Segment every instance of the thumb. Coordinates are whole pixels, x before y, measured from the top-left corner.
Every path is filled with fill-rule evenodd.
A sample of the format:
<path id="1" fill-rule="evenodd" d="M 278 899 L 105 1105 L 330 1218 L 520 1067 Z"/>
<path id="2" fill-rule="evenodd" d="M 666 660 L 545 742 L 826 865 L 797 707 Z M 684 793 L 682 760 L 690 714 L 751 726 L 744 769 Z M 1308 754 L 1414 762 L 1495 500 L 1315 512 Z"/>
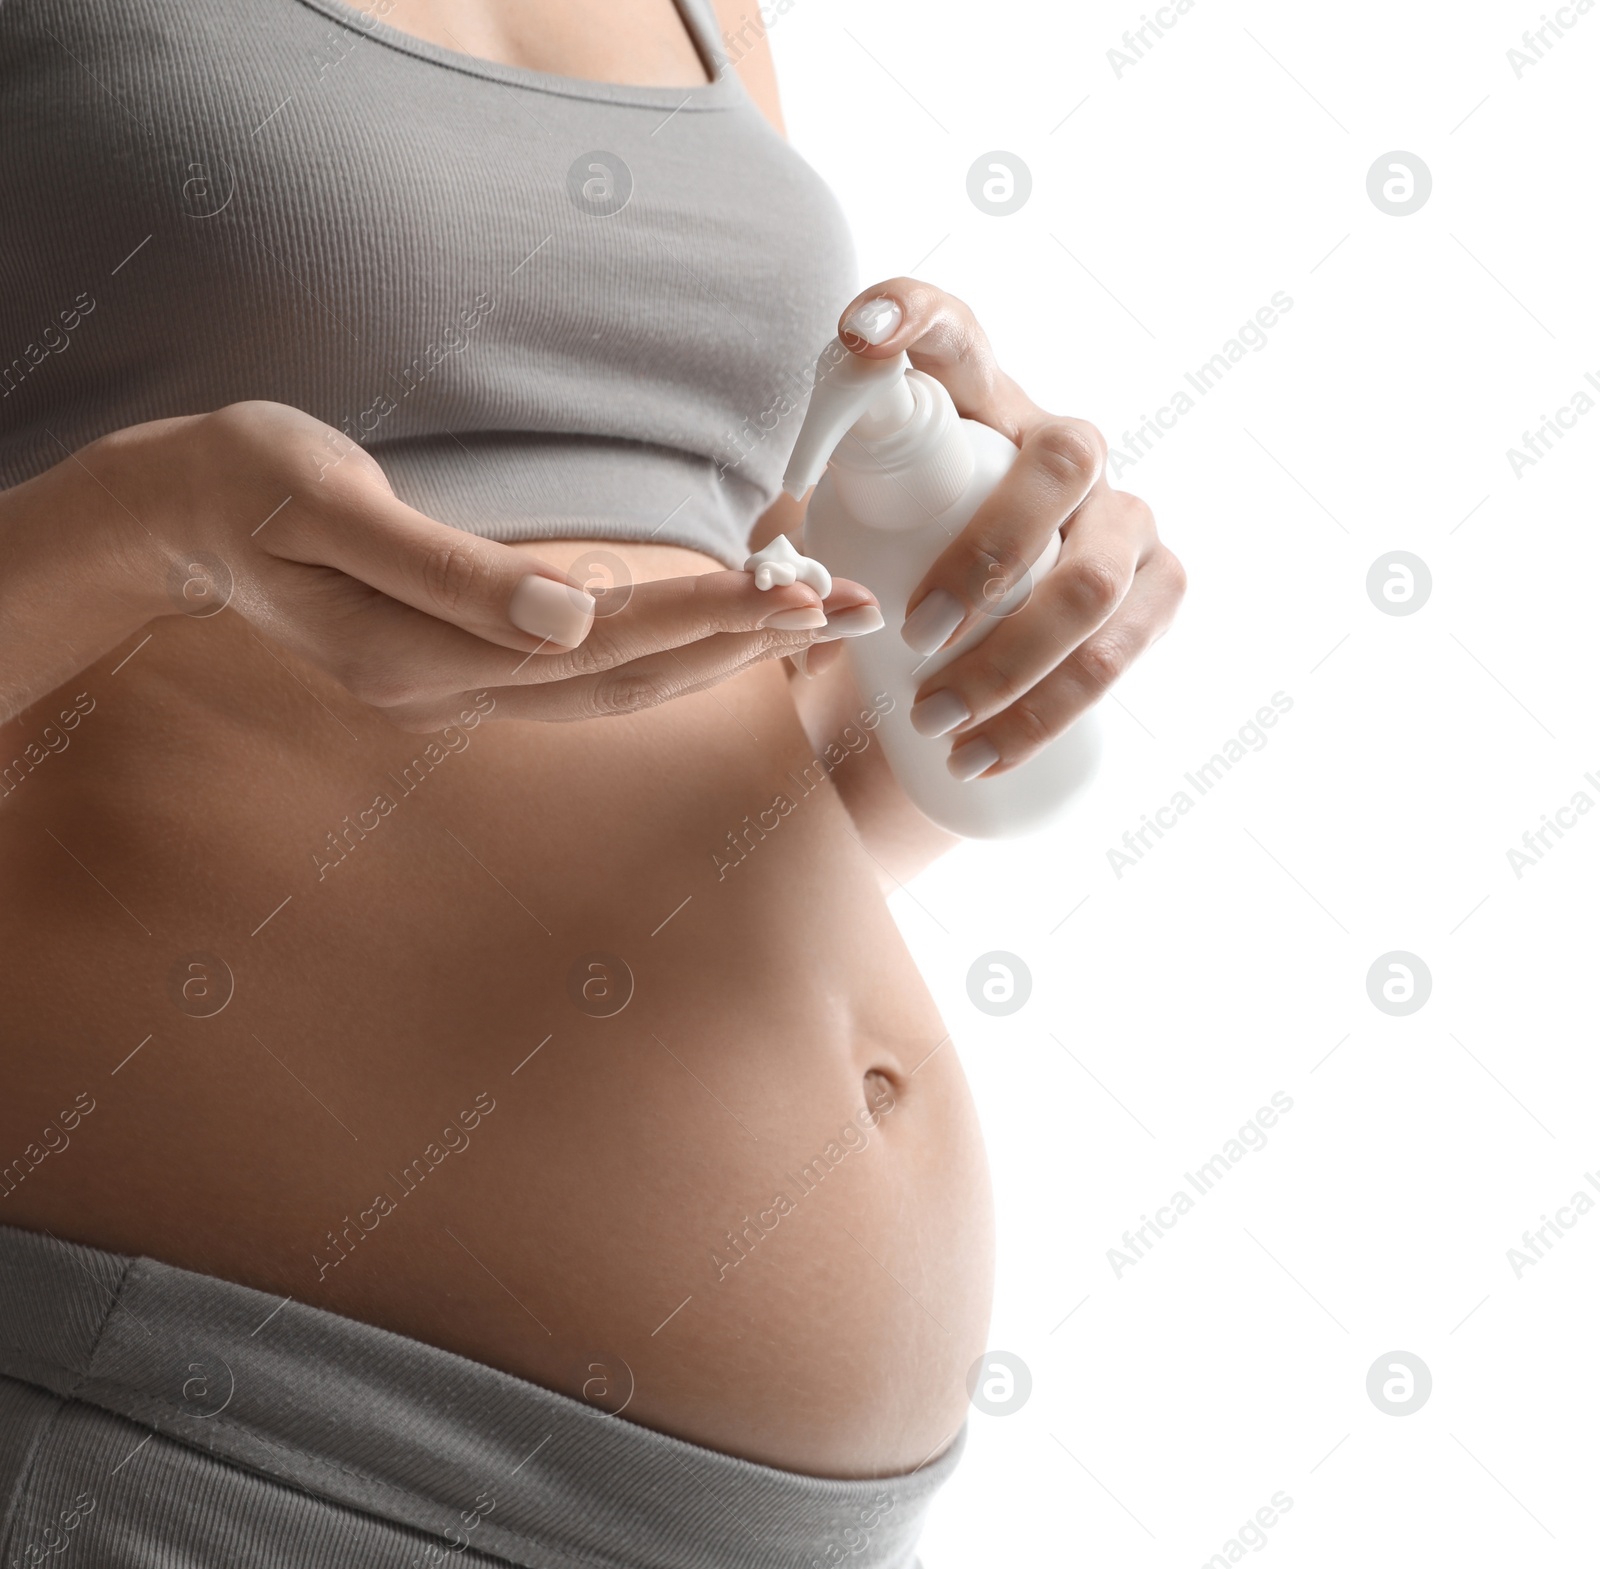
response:
<path id="1" fill-rule="evenodd" d="M 568 649 L 582 642 L 592 626 L 597 601 L 566 572 L 500 543 L 438 522 L 377 487 L 364 487 L 359 495 L 345 495 L 322 520 L 309 549 L 295 552 L 298 559 L 334 568 L 400 602 L 502 646 L 529 651 L 551 644 Z"/>

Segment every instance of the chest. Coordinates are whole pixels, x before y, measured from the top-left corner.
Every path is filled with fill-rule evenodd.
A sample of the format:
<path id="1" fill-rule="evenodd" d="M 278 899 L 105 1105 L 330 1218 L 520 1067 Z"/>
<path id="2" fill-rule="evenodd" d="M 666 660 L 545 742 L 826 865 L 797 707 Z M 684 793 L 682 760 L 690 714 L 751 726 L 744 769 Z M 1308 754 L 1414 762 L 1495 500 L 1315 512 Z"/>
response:
<path id="1" fill-rule="evenodd" d="M 527 70 L 605 82 L 695 87 L 710 80 L 706 65 L 675 0 L 608 0 L 598 5 L 572 0 L 375 0 L 365 7 L 392 27 L 439 46 Z"/>
<path id="2" fill-rule="evenodd" d="M 340 0 L 247 0 L 224 10 L 196 0 L 37 0 L 25 7 L 0 6 L 0 133 L 19 155 L 0 162 L 0 210 L 25 214 L 31 265 L 0 305 L 0 330 L 24 344 L 82 292 L 84 329 L 30 384 L 30 399 L 60 439 L 85 439 L 102 429 L 257 396 L 296 405 L 364 442 L 453 441 L 460 432 L 533 432 L 620 439 L 693 453 L 718 467 L 745 463 L 767 489 L 783 458 L 769 422 L 786 414 L 855 277 L 848 232 L 830 192 L 749 101 L 732 70 L 697 85 L 672 63 L 699 56 L 673 0 L 621 0 L 603 11 L 555 1 L 370 0 L 365 12 Z M 443 47 L 386 21 L 409 4 L 411 21 L 451 37 Z M 502 55 L 606 73 L 591 80 L 491 58 Z M 600 21 L 614 10 L 642 22 L 630 40 Z"/>

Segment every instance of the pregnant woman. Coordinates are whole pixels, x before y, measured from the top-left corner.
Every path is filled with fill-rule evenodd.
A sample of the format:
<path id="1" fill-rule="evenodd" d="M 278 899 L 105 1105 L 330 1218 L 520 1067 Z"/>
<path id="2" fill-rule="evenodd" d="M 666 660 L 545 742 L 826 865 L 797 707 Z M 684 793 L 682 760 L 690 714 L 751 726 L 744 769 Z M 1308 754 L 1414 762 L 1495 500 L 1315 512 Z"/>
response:
<path id="1" fill-rule="evenodd" d="M 768 53 L 752 21 L 699 0 L 378 0 L 8 0 L 0 9 L 0 199 L 6 250 L 0 353 L 0 1562 L 159 1565 L 779 1566 L 911 1564 L 926 1503 L 954 1464 L 992 1287 L 989 1201 L 980 1136 L 955 1052 L 883 900 L 948 842 L 900 797 L 874 743 L 878 695 L 852 690 L 839 639 L 870 634 L 940 648 L 1064 528 L 1062 560 L 1019 613 L 919 693 L 920 725 L 947 732 L 958 776 L 1012 768 L 1069 725 L 1171 620 L 1183 580 L 1141 503 L 1106 486 L 1098 433 L 1037 408 L 999 368 L 966 308 L 905 277 L 862 291 L 836 203 L 782 139 Z M 856 583 L 757 590 L 745 557 L 801 516 L 778 492 L 816 353 L 836 329 L 862 355 L 902 351 L 1021 449 L 1012 474 L 924 580 L 902 628 Z"/>

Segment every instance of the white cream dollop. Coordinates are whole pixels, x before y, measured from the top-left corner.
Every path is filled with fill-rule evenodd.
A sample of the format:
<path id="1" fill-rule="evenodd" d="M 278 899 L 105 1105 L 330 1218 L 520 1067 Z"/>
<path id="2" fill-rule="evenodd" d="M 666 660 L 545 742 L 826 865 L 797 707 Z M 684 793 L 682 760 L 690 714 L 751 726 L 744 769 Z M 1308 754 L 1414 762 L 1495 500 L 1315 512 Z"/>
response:
<path id="1" fill-rule="evenodd" d="M 764 549 L 746 559 L 744 570 L 754 573 L 757 588 L 763 591 L 800 582 L 814 589 L 821 598 L 827 599 L 831 592 L 832 578 L 823 564 L 798 552 L 785 535 L 780 533 Z"/>

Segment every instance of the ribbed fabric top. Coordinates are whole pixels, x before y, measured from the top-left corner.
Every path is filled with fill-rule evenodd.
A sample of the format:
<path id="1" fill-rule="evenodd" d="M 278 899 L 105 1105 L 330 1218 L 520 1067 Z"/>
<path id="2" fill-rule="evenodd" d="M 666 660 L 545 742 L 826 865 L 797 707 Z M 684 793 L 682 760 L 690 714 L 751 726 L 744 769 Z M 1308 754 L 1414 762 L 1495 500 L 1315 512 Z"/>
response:
<path id="1" fill-rule="evenodd" d="M 428 44 L 382 22 L 386 0 L 363 9 L 331 0 L 2 0 L 0 13 L 0 485 L 18 484 L 97 435 L 144 421 L 262 398 L 297 406 L 343 431 L 378 457 L 401 499 L 452 525 L 495 538 L 610 537 L 684 544 L 739 565 L 752 521 L 776 495 L 816 356 L 857 282 L 843 213 L 820 179 L 765 121 L 721 52 L 706 0 L 676 0 L 714 80 L 697 87 L 624 87 L 508 67 Z"/>

